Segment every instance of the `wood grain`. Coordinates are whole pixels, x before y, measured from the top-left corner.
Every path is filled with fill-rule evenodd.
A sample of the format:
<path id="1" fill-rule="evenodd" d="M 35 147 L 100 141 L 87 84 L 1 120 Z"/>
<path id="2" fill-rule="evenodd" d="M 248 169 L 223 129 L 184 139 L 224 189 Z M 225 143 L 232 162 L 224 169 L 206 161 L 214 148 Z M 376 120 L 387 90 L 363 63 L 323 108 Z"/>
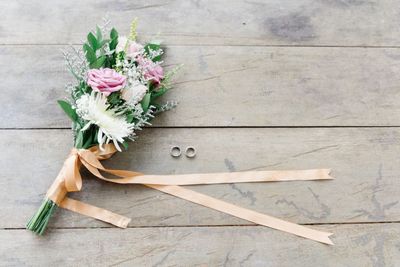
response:
<path id="1" fill-rule="evenodd" d="M 399 191 L 400 155 L 400 129 L 396 128 L 272 129 L 148 129 L 140 133 L 140 137 L 127 152 L 116 155 L 105 163 L 108 167 L 141 171 L 150 174 L 239 171 L 253 169 L 277 170 L 284 169 L 332 168 L 335 181 L 321 181 L 192 186 L 192 189 L 244 207 L 299 223 L 328 223 L 381 222 L 398 221 L 400 217 Z M 4 207 L 0 211 L 0 228 L 21 228 L 38 207 L 44 194 L 54 179 L 69 151 L 71 143 L 70 130 L 4 130 L 0 132 L 1 143 L 0 168 L 3 170 L 1 174 L 0 201 Z M 84 190 L 71 196 L 73 197 L 127 216 L 133 219 L 129 227 L 143 226 L 210 225 L 238 225 L 250 223 L 232 217 L 141 186 L 114 185 L 96 180 L 85 175 Z M 51 222 L 51 227 L 110 227 L 109 225 L 61 209 Z M 175 160 L 168 154 L 172 145 L 178 145 L 183 149 L 190 144 L 197 148 L 197 157 L 191 160 L 184 157 Z"/>
<path id="2" fill-rule="evenodd" d="M 400 125 L 400 96 L 399 92 L 400 49 L 334 48 L 236 47 L 190 47 L 174 46 L 168 48 L 166 62 L 169 66 L 183 63 L 185 66 L 175 79 L 176 85 L 164 100 L 176 100 L 180 102 L 176 110 L 163 114 L 154 121 L 154 125 L 161 126 L 371 126 L 387 126 Z M 1 46 L 0 51 L 0 71 L 2 76 L 7 77 L 0 87 L 1 91 L 6 92 L 0 99 L 3 117 L 0 123 L 1 128 L 69 127 L 70 122 L 57 105 L 56 100 L 65 98 L 64 85 L 69 81 L 74 81 L 65 69 L 60 51 L 63 46 Z"/>
<path id="3" fill-rule="evenodd" d="M 103 229 L 63 229 L 51 230 L 48 236 L 38 237 L 25 230 L 0 231 L 0 257 L 4 265 L 11 266 L 123 266 L 264 266 L 292 266 L 295 261 L 297 266 L 325 266 L 329 267 L 352 266 L 400 266 L 400 257 L 399 246 L 400 224 L 351 225 L 333 225 L 313 228 L 326 229 L 335 233 L 333 240 L 336 246 L 327 246 L 307 240 L 262 227 L 211 227 L 189 228 L 184 227 L 168 228 Z"/>
<path id="4" fill-rule="evenodd" d="M 102 0 L 78 1 L 44 1 L 36 0 L 27 2 L 20 0 L 11 2 L 3 0 L 0 4 L 0 44 L 57 44 L 80 43 L 90 29 L 93 29 L 96 23 L 100 23 L 103 16 L 108 13 L 113 23 L 121 33 L 128 33 L 129 23 L 135 16 L 140 19 L 139 31 L 142 37 L 147 38 L 157 35 L 168 44 L 203 45 L 296 45 L 339 46 L 399 46 L 400 38 L 400 18 L 396 7 L 398 2 L 394 0 L 333 0 L 315 1 L 311 0 L 289 1 L 266 1 L 254 0 L 232 1 L 228 0 L 206 1 L 190 1 L 144 0 L 134 1 L 124 0 L 112 1 Z"/>

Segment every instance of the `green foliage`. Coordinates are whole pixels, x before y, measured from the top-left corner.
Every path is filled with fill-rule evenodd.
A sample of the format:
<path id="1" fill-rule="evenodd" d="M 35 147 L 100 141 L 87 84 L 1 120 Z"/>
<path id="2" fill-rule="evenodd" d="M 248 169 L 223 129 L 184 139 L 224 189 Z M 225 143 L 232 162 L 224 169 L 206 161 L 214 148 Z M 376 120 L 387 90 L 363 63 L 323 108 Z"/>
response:
<path id="1" fill-rule="evenodd" d="M 118 33 L 115 28 L 112 28 L 111 32 L 110 30 L 110 37 L 111 41 L 110 42 L 109 47 L 111 51 L 116 49 L 116 47 L 118 43 Z"/>
<path id="2" fill-rule="evenodd" d="M 145 49 L 146 54 L 150 55 L 151 53 L 151 51 L 157 51 L 161 49 L 161 44 L 157 43 L 149 43 L 144 46 L 144 51 Z M 152 58 L 153 63 L 154 62 L 157 62 L 161 60 L 162 59 L 162 55 L 159 55 Z"/>
<path id="3" fill-rule="evenodd" d="M 97 39 L 93 34 L 93 33 L 90 32 L 87 37 L 87 39 L 90 45 L 93 49 L 95 51 L 99 48 L 100 48 L 99 46 L 100 44 Z"/>
<path id="4" fill-rule="evenodd" d="M 104 66 L 104 64 L 107 58 L 105 55 L 101 55 L 103 56 L 98 57 L 95 61 L 90 64 L 90 67 L 94 69 L 98 69 Z"/>
<path id="5" fill-rule="evenodd" d="M 78 116 L 76 112 L 72 107 L 71 104 L 63 100 L 59 100 L 57 101 L 60 106 L 63 110 L 73 122 L 77 122 L 78 118 Z"/>
<path id="6" fill-rule="evenodd" d="M 151 99 L 152 101 L 161 96 L 165 94 L 168 90 L 168 88 L 164 86 L 160 86 L 160 87 L 156 89 L 158 90 L 153 90 L 151 93 Z"/>
<path id="7" fill-rule="evenodd" d="M 79 149 L 79 148 L 83 148 L 83 141 L 84 143 L 83 136 L 83 131 L 79 130 L 79 132 L 78 130 L 75 138 L 75 144 L 74 146 Z"/>
<path id="8" fill-rule="evenodd" d="M 148 110 L 150 103 L 151 98 L 151 94 L 149 93 L 147 93 L 143 98 L 141 102 L 141 106 L 142 106 L 144 112 L 146 112 Z"/>
<path id="9" fill-rule="evenodd" d="M 82 129 L 84 122 L 77 114 L 75 110 L 75 109 L 72 108 L 71 104 L 63 100 L 58 100 L 59 105 L 73 122 L 73 129 L 76 135 L 75 134 L 74 146 L 77 148 L 85 148 L 85 149 L 97 144 L 97 139 L 98 127 L 95 125 L 91 125 L 86 131 L 82 131 Z"/>
<path id="10" fill-rule="evenodd" d="M 86 81 L 80 81 L 80 83 L 76 86 L 75 87 L 72 93 L 72 97 L 73 99 L 77 99 L 81 97 L 82 95 L 86 93 L 89 93 L 93 90 L 87 85 Z"/>
<path id="11" fill-rule="evenodd" d="M 113 47 L 115 48 L 118 42 L 118 35 L 115 29 L 113 29 L 112 34 L 110 33 L 111 40 L 109 39 L 104 39 L 101 31 L 99 27 L 96 27 L 96 35 L 91 32 L 87 35 L 87 42 L 83 44 L 83 49 L 90 68 L 95 69 L 106 67 L 111 67 L 115 60 L 113 55 L 107 55 L 106 53 L 105 46 L 108 44 L 109 48 Z"/>
<path id="12" fill-rule="evenodd" d="M 116 60 L 117 54 L 115 50 L 117 46 L 118 42 L 118 33 L 115 28 L 112 28 L 111 32 L 110 30 L 110 40 L 109 47 L 110 51 L 113 51 L 113 53 L 110 59 L 109 60 L 109 64 L 110 66 L 114 66 L 116 64 Z"/>
<path id="13" fill-rule="evenodd" d="M 125 140 L 122 144 L 125 150 L 128 150 L 128 142 L 126 141 Z"/>
<path id="14" fill-rule="evenodd" d="M 101 40 L 102 39 L 102 35 L 101 30 L 97 25 L 96 27 L 96 36 L 98 40 Z"/>
<path id="15" fill-rule="evenodd" d="M 110 32 L 110 37 L 111 39 L 115 39 L 118 38 L 118 33 L 116 29 L 114 28 L 112 28 Z"/>
<path id="16" fill-rule="evenodd" d="M 83 49 L 85 53 L 86 59 L 87 59 L 89 63 L 94 62 L 95 62 L 97 58 L 96 55 L 96 54 L 92 47 L 85 43 L 83 46 Z"/>
<path id="17" fill-rule="evenodd" d="M 107 97 L 107 101 L 109 105 L 109 109 L 117 108 L 122 106 L 125 102 L 125 100 L 121 98 L 121 94 L 118 92 L 113 92 Z"/>
<path id="18" fill-rule="evenodd" d="M 92 146 L 97 144 L 98 126 L 92 124 L 86 131 L 80 131 L 82 134 L 82 148 L 86 149 L 91 147 Z"/>
<path id="19" fill-rule="evenodd" d="M 135 117 L 132 110 L 128 110 L 125 115 L 126 119 L 126 121 L 130 123 L 134 122 L 135 118 Z"/>

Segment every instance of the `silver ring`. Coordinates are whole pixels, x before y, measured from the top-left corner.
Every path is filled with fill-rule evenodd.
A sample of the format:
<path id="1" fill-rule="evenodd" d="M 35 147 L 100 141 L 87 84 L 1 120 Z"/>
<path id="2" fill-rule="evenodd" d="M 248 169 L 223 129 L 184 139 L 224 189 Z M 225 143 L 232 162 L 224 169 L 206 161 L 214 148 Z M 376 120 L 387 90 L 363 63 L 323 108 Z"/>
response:
<path id="1" fill-rule="evenodd" d="M 172 157 L 180 157 L 181 155 L 181 151 L 179 147 L 178 146 L 174 146 L 172 147 L 171 148 L 170 153 Z"/>
<path id="2" fill-rule="evenodd" d="M 188 158 L 192 158 L 196 156 L 196 149 L 192 146 L 190 146 L 186 148 L 185 154 Z"/>

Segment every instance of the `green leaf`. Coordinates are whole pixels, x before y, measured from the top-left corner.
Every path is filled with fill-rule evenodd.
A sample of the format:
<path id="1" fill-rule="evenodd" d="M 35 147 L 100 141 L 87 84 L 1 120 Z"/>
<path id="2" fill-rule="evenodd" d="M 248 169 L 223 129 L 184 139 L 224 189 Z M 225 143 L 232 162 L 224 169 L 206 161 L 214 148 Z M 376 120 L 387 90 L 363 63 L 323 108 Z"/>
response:
<path id="1" fill-rule="evenodd" d="M 130 113 L 126 115 L 126 121 L 130 123 L 132 123 L 134 118 L 134 115 L 131 113 Z"/>
<path id="2" fill-rule="evenodd" d="M 112 92 L 107 98 L 107 100 L 109 104 L 109 108 L 118 107 L 122 105 L 122 104 L 126 101 L 121 98 L 121 94 L 118 92 Z"/>
<path id="3" fill-rule="evenodd" d="M 161 61 L 162 57 L 162 55 L 159 55 L 152 58 L 153 63 L 154 62 L 156 62 Z"/>
<path id="4" fill-rule="evenodd" d="M 72 107 L 71 104 L 63 100 L 59 100 L 57 101 L 60 106 L 63 110 L 73 122 L 77 122 L 78 118 L 78 116 L 76 112 Z"/>
<path id="5" fill-rule="evenodd" d="M 149 43 L 145 45 L 144 49 L 147 54 L 150 54 L 150 51 L 156 51 L 160 49 L 161 45 L 158 43 Z M 157 62 L 161 60 L 162 59 L 162 55 L 159 55 L 153 58 L 152 59 L 153 62 Z"/>
<path id="6" fill-rule="evenodd" d="M 118 43 L 118 39 L 114 39 L 110 42 L 109 47 L 111 51 L 116 49 Z"/>
<path id="7" fill-rule="evenodd" d="M 145 113 L 147 111 L 150 103 L 151 95 L 150 93 L 147 93 L 144 97 L 141 102 L 141 105 Z"/>
<path id="8" fill-rule="evenodd" d="M 86 149 L 90 147 L 92 143 L 93 139 L 92 141 L 93 138 L 92 135 L 89 135 L 89 136 L 86 141 L 83 145 L 83 146 L 81 147 Z"/>
<path id="9" fill-rule="evenodd" d="M 110 50 L 115 50 L 116 47 L 118 43 L 118 32 L 114 29 L 116 28 L 112 28 L 111 33 L 110 31 L 110 36 L 111 42 L 110 40 L 109 46 Z"/>
<path id="10" fill-rule="evenodd" d="M 128 142 L 126 141 L 125 140 L 122 144 L 125 150 L 129 149 L 128 148 Z"/>
<path id="11" fill-rule="evenodd" d="M 150 51 L 148 50 L 159 50 L 161 45 L 157 43 L 149 43 L 147 44 L 146 44 L 144 48 L 147 53 Z"/>
<path id="12" fill-rule="evenodd" d="M 102 35 L 101 30 L 97 25 L 96 27 L 96 34 L 97 40 L 101 40 L 102 39 Z"/>
<path id="13" fill-rule="evenodd" d="M 94 69 L 98 69 L 102 67 L 103 67 L 104 63 L 105 63 L 106 57 L 107 56 L 103 55 L 98 58 L 94 62 L 90 64 L 90 68 Z"/>
<path id="14" fill-rule="evenodd" d="M 98 42 L 96 38 L 93 34 L 93 33 L 90 32 L 87 37 L 87 39 L 90 45 L 93 49 L 95 52 L 99 47 L 100 49 Z"/>
<path id="15" fill-rule="evenodd" d="M 153 91 L 151 95 L 151 98 L 152 100 L 157 98 L 165 94 L 168 90 L 166 87 L 160 87 L 162 88 L 158 88 L 157 91 Z"/>
<path id="16" fill-rule="evenodd" d="M 78 131 L 76 136 L 75 143 L 75 147 L 78 148 L 83 148 L 83 133 L 82 131 Z"/>
<path id="17" fill-rule="evenodd" d="M 83 148 L 85 148 L 86 149 L 90 147 L 94 144 L 96 144 L 98 130 L 97 126 L 96 126 L 92 124 L 83 134 L 83 140 L 87 140 L 85 141 L 84 141 L 82 149 Z"/>
<path id="18" fill-rule="evenodd" d="M 92 63 L 97 60 L 95 52 L 89 45 L 85 43 L 83 46 L 83 49 L 85 52 L 86 59 L 88 60 L 89 64 L 93 64 Z"/>
<path id="19" fill-rule="evenodd" d="M 112 28 L 110 32 L 110 37 L 111 39 L 115 39 L 118 38 L 118 33 L 116 29 L 114 28 Z"/>
<path id="20" fill-rule="evenodd" d="M 111 40 L 107 39 L 104 39 L 106 40 L 102 40 L 99 44 L 99 48 L 101 48 Z"/>

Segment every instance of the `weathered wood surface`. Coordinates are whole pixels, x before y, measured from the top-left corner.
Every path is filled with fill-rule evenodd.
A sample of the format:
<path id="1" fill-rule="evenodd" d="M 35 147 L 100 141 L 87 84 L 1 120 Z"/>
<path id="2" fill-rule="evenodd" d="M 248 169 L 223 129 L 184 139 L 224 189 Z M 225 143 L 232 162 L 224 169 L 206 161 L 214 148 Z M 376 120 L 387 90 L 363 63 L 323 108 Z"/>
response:
<path id="1" fill-rule="evenodd" d="M 3 265 L 22 266 L 261 266 L 325 266 L 329 267 L 352 266 L 400 266 L 399 246 L 400 224 L 349 225 L 326 225 L 313 228 L 327 229 L 338 234 L 332 237 L 337 246 L 327 246 L 262 227 L 203 227 L 193 228 L 182 227 L 118 229 L 65 229 L 51 230 L 47 236 L 39 238 L 24 230 L 0 231 L 0 241 L 2 245 L 0 256 Z"/>
<path id="2" fill-rule="evenodd" d="M 129 25 L 128 21 L 136 17 L 140 18 L 139 30 L 148 36 L 158 35 L 169 44 L 206 45 L 325 45 L 348 46 L 400 46 L 400 19 L 397 8 L 398 1 L 392 0 L 335 0 L 315 1 L 311 0 L 291 1 L 261 1 L 253 0 L 233 1 L 229 0 L 209 1 L 186 1 L 146 0 L 134 1 L 124 0 L 114 1 L 100 0 L 82 1 L 78 0 L 68 1 L 59 0 L 55 1 L 10 1 L 2 0 L 0 4 L 0 43 L 13 44 L 54 44 L 79 43 L 96 22 L 100 22 L 104 14 L 108 13 L 113 22 L 121 31 L 128 32 Z"/>
<path id="3" fill-rule="evenodd" d="M 128 152 L 121 153 L 104 163 L 115 168 L 135 170 L 151 174 L 239 171 L 251 169 L 299 169 L 332 167 L 335 181 L 286 182 L 278 183 L 192 186 L 194 190 L 255 210 L 299 223 L 326 223 L 383 222 L 398 221 L 400 217 L 400 182 L 398 178 L 400 171 L 400 129 L 393 128 L 273 129 L 148 129 L 143 132 L 137 142 L 132 144 Z M 21 228 L 37 208 L 45 192 L 54 179 L 69 151 L 71 144 L 70 130 L 2 130 L 0 134 L 0 166 L 1 172 L 0 203 L 4 204 L 0 212 L 0 228 Z M 112 185 L 86 176 L 83 192 L 72 194 L 74 198 L 132 217 L 131 227 L 143 226 L 210 225 L 237 225 L 250 223 L 141 186 Z M 51 223 L 51 227 L 112 227 L 106 224 L 61 209 Z M 174 159 L 169 154 L 171 145 L 178 145 L 183 149 L 190 144 L 198 149 L 196 159 L 189 160 L 185 157 Z"/>
<path id="4" fill-rule="evenodd" d="M 400 99 L 398 79 L 400 64 L 400 19 L 397 0 L 262 1 L 258 0 L 174 1 L 155 0 L 81 1 L 10 1 L 0 0 L 0 73 L 3 78 L 0 88 L 0 141 L 0 266 L 114 266 L 400 266 L 400 260 L 400 179 L 400 127 L 303 128 L 309 126 L 400 126 Z M 117 155 L 105 164 L 111 167 L 136 170 L 148 173 L 178 173 L 236 171 L 254 169 L 281 169 L 332 168 L 335 181 L 193 186 L 195 190 L 258 211 L 312 227 L 335 232 L 333 248 L 263 227 L 139 186 L 120 186 L 98 181 L 86 174 L 83 192 L 72 194 L 74 198 L 126 215 L 133 219 L 128 229 L 124 230 L 60 209 L 51 222 L 48 235 L 40 238 L 23 229 L 28 218 L 36 209 L 69 152 L 72 137 L 69 129 L 33 129 L 40 128 L 67 128 L 70 123 L 54 101 L 64 97 L 63 84 L 72 80 L 64 68 L 60 50 L 68 44 L 81 44 L 87 33 L 106 13 L 121 33 L 127 33 L 131 19 L 138 16 L 140 36 L 144 41 L 155 37 L 165 41 L 167 48 L 166 63 L 170 66 L 182 63 L 186 65 L 177 77 L 175 88 L 166 98 L 181 101 L 176 110 L 162 115 L 153 122 L 160 128 L 146 129 L 128 151 Z M 171 145 L 194 145 L 199 152 L 195 159 L 172 159 L 169 154 Z M 264 128 L 277 125 L 284 128 Z"/>
<path id="5" fill-rule="evenodd" d="M 168 48 L 166 61 L 169 65 L 186 64 L 177 77 L 175 87 L 165 99 L 179 100 L 180 104 L 175 110 L 162 115 L 154 121 L 155 125 L 162 126 L 308 126 L 400 125 L 400 100 L 398 76 L 400 69 L 400 49 L 332 48 L 243 47 L 190 47 L 177 46 Z M 57 105 L 56 100 L 65 98 L 64 85 L 73 78 L 65 71 L 60 49 L 65 46 L 1 46 L 0 51 L 1 75 L 7 78 L 0 87 L 2 91 L 8 91 L 0 99 L 3 117 L 0 123 L 0 128 L 55 127 L 68 127 L 70 122 Z"/>

